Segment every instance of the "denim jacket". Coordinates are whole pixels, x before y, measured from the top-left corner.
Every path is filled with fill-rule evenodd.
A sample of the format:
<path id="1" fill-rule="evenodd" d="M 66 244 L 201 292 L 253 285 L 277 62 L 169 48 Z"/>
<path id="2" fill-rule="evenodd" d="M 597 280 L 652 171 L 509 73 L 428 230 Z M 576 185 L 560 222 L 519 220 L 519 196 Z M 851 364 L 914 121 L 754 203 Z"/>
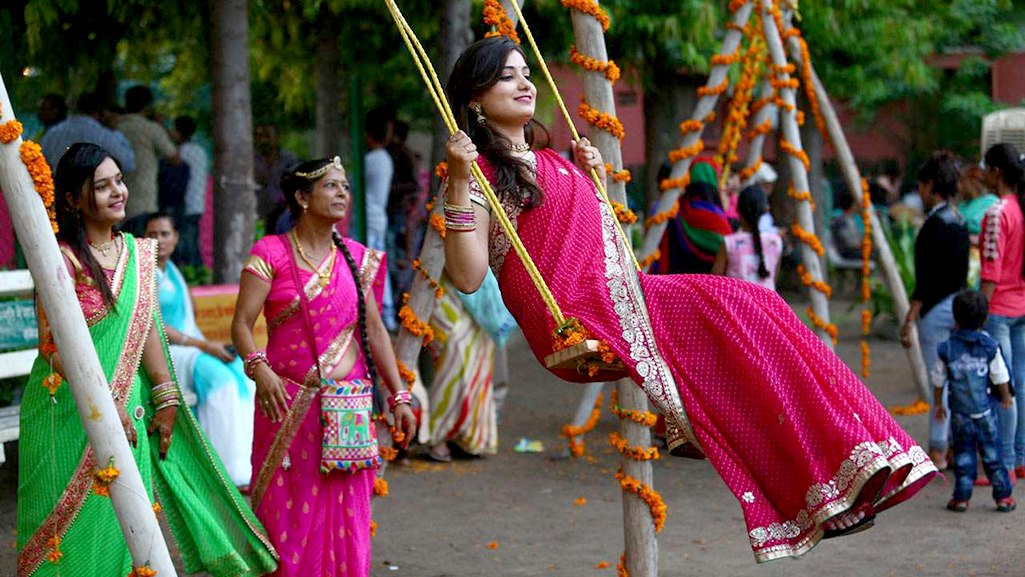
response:
<path id="1" fill-rule="evenodd" d="M 948 400 L 951 413 L 966 414 L 976 418 L 988 412 L 990 407 L 988 391 L 991 380 L 1000 379 L 993 384 L 1002 384 L 1007 382 L 1007 370 L 1000 355 L 999 344 L 982 330 L 967 330 L 957 329 L 951 333 L 950 339 L 938 346 L 938 354 L 941 362 L 945 368 L 946 383 L 949 388 Z M 995 368 L 1003 374 L 991 374 L 991 368 Z M 933 382 L 938 386 L 942 386 L 937 382 Z M 999 357 L 999 363 L 994 363 Z"/>

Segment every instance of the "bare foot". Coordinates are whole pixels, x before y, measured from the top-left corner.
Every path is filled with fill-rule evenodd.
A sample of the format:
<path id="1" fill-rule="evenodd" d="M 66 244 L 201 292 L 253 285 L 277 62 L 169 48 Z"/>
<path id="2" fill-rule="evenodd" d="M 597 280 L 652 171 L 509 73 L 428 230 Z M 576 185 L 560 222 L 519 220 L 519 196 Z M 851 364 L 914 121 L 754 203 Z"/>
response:
<path id="1" fill-rule="evenodd" d="M 851 511 L 847 511 L 831 518 L 823 523 L 822 527 L 827 530 L 834 531 L 847 529 L 864 520 L 866 513 L 865 508 L 861 508 L 857 512 Z"/>

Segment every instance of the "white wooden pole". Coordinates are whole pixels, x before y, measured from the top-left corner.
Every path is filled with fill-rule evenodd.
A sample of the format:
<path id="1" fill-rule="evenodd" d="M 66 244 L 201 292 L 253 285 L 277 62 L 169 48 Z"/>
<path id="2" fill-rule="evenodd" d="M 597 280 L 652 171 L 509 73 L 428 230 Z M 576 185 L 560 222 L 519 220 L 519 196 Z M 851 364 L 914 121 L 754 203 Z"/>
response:
<path id="1" fill-rule="evenodd" d="M 728 55 L 736 52 L 741 42 L 743 35 L 741 30 L 748 20 L 754 5 L 754 1 L 749 1 L 739 8 L 731 17 L 732 28 L 727 29 L 719 55 Z M 642 260 L 652 254 L 657 249 L 666 230 L 667 222 L 663 221 L 647 229 L 641 249 L 637 253 L 638 260 Z M 708 94 L 699 99 L 691 115 L 692 120 L 703 121 L 714 109 L 719 98 L 719 94 Z M 658 203 L 654 213 L 660 213 L 670 210 L 677 202 L 682 190 L 677 188 L 664 191 Z M 728 64 L 713 66 L 705 87 L 710 88 L 718 86 L 725 80 L 730 67 Z M 682 178 L 688 171 L 693 158 L 687 158 L 674 163 L 670 175 L 672 179 Z M 681 147 L 686 148 L 693 146 L 700 138 L 703 131 L 693 131 L 683 137 Z"/>
<path id="2" fill-rule="evenodd" d="M 788 64 L 787 58 L 776 22 L 770 11 L 773 5 L 772 0 L 761 0 L 762 9 L 761 13 L 764 33 L 772 64 L 779 70 L 775 77 L 782 81 L 789 80 L 790 75 L 781 69 Z M 802 149 L 801 137 L 796 117 L 796 90 L 786 85 L 779 89 L 779 94 L 785 104 L 779 111 L 779 124 L 787 141 L 798 150 Z M 793 185 L 796 191 L 809 191 L 808 174 L 805 165 L 794 155 L 786 153 Z M 801 242 L 800 247 L 804 266 L 814 280 L 822 281 L 824 276 L 818 255 L 808 244 Z M 829 310 L 826 295 L 815 289 L 809 288 L 812 310 L 824 323 L 829 323 Z M 809 202 L 799 202 L 797 206 L 797 222 L 805 231 L 814 232 L 814 218 Z M 822 328 L 817 328 L 816 333 L 827 346 L 833 347 L 832 337 Z"/>
<path id="3" fill-rule="evenodd" d="M 827 91 L 815 71 L 814 66 L 809 64 L 817 102 L 824 120 L 829 140 L 842 170 L 847 187 L 860 206 L 862 197 L 861 176 L 837 114 Z M 870 218 L 873 243 L 884 280 L 893 298 L 898 320 L 904 320 L 910 307 L 909 300 L 893 254 L 875 210 L 871 211 Z M 917 328 L 912 324 L 911 347 L 905 349 L 912 371 L 913 378 L 920 395 L 927 400 L 931 394 L 929 386 L 926 368 L 917 334 Z M 803 57 L 799 40 L 795 37 L 790 37 L 787 42 L 791 58 L 799 67 L 803 64 Z"/>
<path id="4" fill-rule="evenodd" d="M 627 570 L 632 577 L 656 577 L 658 570 L 658 545 L 650 508 L 635 494 L 623 491 L 624 540 Z M 583 54 L 600 61 L 608 61 L 608 56 L 601 24 L 593 17 L 576 10 L 570 10 L 577 50 Z M 584 95 L 590 106 L 615 117 L 615 103 L 613 86 L 602 73 L 584 71 Z M 622 168 L 622 153 L 619 138 L 601 130 L 592 130 L 589 139 L 600 151 L 605 162 L 617 170 Z M 615 383 L 619 404 L 627 410 L 644 411 L 648 409 L 648 400 L 641 388 L 628 377 Z M 628 419 L 621 419 L 620 433 L 630 446 L 651 446 L 651 429 Z M 637 461 L 621 455 L 621 466 L 625 474 L 653 487 L 653 473 L 650 461 Z M 609 198 L 626 206 L 625 183 L 613 181 L 611 173 L 608 177 Z M 594 384 L 587 392 L 596 393 L 602 387 Z M 577 411 L 588 410 L 583 405 L 586 395 Z M 627 234 L 624 240 L 629 246 L 630 238 Z M 594 400 L 593 396 L 589 401 L 592 407 Z"/>
<path id="5" fill-rule="evenodd" d="M 124 537 L 136 566 L 147 565 L 163 577 L 177 575 L 122 426 L 74 289 L 42 202 L 19 155 L 22 139 L 13 142 L 0 145 L 0 184 L 35 285 L 63 363 L 65 374 L 98 466 L 104 467 L 112 458 L 120 474 L 110 487 L 110 497 Z M 0 123 L 15 119 L 13 108 L 2 77 L 0 77 Z"/>
<path id="6" fill-rule="evenodd" d="M 757 165 L 763 156 L 764 144 L 767 134 L 763 132 L 755 135 L 749 144 L 745 166 L 749 168 Z M 753 130 L 767 121 L 775 120 L 778 124 L 777 108 L 774 103 L 768 102 L 760 108 L 748 126 L 748 130 Z M 760 84 L 757 95 L 759 99 L 771 97 L 773 89 L 767 77 Z M 756 178 L 753 174 L 742 181 L 744 187 L 754 184 Z M 766 74 L 771 76 L 771 70 Z"/>

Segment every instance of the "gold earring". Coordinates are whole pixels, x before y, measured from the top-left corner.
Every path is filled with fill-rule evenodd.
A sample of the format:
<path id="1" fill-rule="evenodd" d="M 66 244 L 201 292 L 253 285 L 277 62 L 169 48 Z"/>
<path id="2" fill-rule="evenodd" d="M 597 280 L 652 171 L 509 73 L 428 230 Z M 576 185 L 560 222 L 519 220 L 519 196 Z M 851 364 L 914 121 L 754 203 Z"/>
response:
<path id="1" fill-rule="evenodd" d="M 482 125 L 486 122 L 486 118 L 483 114 L 482 107 L 479 102 L 471 102 L 469 108 L 476 114 L 477 118 L 477 122 Z"/>

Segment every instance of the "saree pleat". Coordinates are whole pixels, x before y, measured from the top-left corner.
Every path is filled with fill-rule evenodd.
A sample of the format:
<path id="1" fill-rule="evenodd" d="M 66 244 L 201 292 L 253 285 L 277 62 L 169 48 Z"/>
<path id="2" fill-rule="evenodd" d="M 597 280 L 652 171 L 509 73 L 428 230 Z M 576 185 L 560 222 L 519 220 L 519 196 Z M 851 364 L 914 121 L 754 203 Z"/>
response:
<path id="1" fill-rule="evenodd" d="M 222 465 L 186 407 L 178 411 L 168 458 L 159 460 L 155 438 L 145 431 L 154 412 L 149 393 L 152 384 L 140 368 L 142 346 L 155 319 L 169 366 L 173 368 L 162 332 L 154 275 L 157 248 L 153 240 L 137 240 L 125 233 L 125 250 L 115 275 L 116 301 L 113 310 L 91 311 L 95 301 L 86 297 L 89 291 L 80 271 L 76 288 L 90 324 L 90 332 L 114 398 L 132 417 L 139 440 L 133 454 L 149 494 L 161 503 L 188 572 L 205 571 L 215 576 L 262 575 L 274 569 L 276 554 L 257 519 L 228 481 Z M 50 366 L 40 358 L 34 366 L 22 400 L 18 508 L 18 575 L 124 575 L 131 570 L 132 561 L 109 499 L 92 493 L 92 477 L 96 467 L 68 385 L 60 386 L 52 400 L 42 381 L 50 372 Z M 56 564 L 47 559 L 53 537 L 59 537 L 62 557 Z M 135 412 L 139 406 L 144 413 L 139 419 Z"/>

